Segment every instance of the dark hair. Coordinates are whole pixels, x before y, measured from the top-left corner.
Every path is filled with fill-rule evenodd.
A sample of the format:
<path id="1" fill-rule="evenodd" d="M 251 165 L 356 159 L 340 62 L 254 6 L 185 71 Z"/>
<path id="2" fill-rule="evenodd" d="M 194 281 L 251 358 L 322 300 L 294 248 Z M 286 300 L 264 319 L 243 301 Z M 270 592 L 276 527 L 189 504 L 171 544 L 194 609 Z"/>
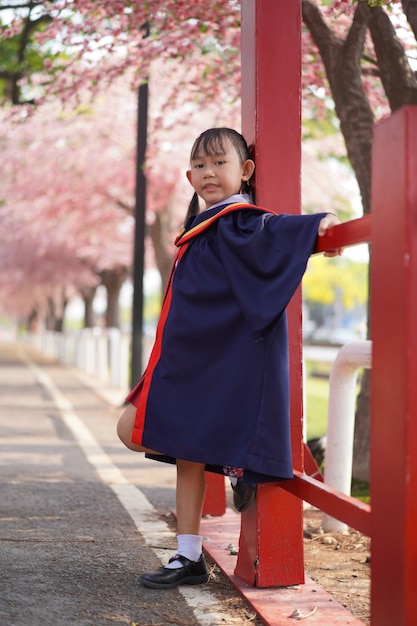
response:
<path id="1" fill-rule="evenodd" d="M 196 139 L 191 150 L 190 160 L 195 159 L 201 149 L 205 155 L 213 155 L 225 153 L 225 142 L 230 141 L 235 148 L 242 164 L 245 160 L 252 159 L 251 151 L 242 135 L 233 129 L 225 127 L 212 128 L 205 131 Z M 186 222 L 191 216 L 196 215 L 199 211 L 199 203 L 197 194 L 195 192 L 188 208 L 186 218 Z M 253 194 L 253 191 L 250 180 L 242 182 L 241 193 Z"/>

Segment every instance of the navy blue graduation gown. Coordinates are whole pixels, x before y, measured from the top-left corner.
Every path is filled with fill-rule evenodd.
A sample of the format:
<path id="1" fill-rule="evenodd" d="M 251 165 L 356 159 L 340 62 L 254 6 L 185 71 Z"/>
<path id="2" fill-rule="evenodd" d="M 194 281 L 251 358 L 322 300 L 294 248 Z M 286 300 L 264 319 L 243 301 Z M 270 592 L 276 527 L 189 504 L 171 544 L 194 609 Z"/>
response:
<path id="1" fill-rule="evenodd" d="M 206 463 L 208 469 L 217 470 L 224 465 L 244 468 L 244 481 L 251 483 L 271 481 L 293 477 L 290 440 L 288 359 L 286 307 L 302 278 L 309 257 L 314 251 L 319 223 L 325 214 L 305 215 L 276 214 L 252 205 L 237 204 L 209 209 L 195 217 L 185 234 L 176 241 L 180 249 L 166 293 L 154 347 L 148 366 L 141 380 L 127 399 L 138 408 L 132 441 L 164 454 L 161 460 L 182 459 Z"/>

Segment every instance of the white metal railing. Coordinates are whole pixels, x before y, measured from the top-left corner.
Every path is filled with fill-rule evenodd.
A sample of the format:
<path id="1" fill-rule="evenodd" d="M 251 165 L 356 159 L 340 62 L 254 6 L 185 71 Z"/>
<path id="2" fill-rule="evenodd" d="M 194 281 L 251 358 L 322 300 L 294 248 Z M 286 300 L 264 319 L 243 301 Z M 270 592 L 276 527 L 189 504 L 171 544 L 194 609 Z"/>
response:
<path id="1" fill-rule="evenodd" d="M 124 333 L 116 328 L 87 328 L 77 332 L 60 332 L 44 331 L 22 335 L 20 339 L 45 354 L 57 359 L 62 363 L 76 368 L 107 383 L 112 387 L 122 389 L 128 389 L 129 383 L 129 372 L 131 341 L 131 333 Z"/>
<path id="2" fill-rule="evenodd" d="M 350 495 L 351 491 L 352 469 L 355 419 L 357 377 L 359 369 L 370 369 L 372 356 L 372 341 L 357 341 L 345 345 L 340 349 L 332 366 L 329 381 L 329 396 L 327 434 L 325 457 L 324 482 L 330 486 L 345 494 Z M 345 524 L 323 513 L 323 529 L 327 532 L 343 531 L 347 528 Z"/>

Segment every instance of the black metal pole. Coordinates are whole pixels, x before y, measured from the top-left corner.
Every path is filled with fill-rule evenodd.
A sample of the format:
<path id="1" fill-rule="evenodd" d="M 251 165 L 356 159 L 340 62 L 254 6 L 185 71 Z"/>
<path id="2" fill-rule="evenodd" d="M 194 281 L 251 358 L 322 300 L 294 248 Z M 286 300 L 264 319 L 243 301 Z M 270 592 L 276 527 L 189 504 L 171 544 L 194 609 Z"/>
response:
<path id="1" fill-rule="evenodd" d="M 146 179 L 144 171 L 147 143 L 148 92 L 148 82 L 139 85 L 138 96 L 137 148 L 136 167 L 136 192 L 133 273 L 133 296 L 132 319 L 132 347 L 131 370 L 131 388 L 139 381 L 142 373 L 142 346 L 143 324 L 143 283 L 145 248 L 145 226 L 146 204 Z"/>

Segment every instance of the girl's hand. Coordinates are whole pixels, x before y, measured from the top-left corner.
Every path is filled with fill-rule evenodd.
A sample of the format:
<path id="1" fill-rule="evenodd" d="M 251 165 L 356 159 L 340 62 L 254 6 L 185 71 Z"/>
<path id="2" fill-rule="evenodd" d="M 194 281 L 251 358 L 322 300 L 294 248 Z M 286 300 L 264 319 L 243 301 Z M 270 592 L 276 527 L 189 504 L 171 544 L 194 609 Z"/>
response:
<path id="1" fill-rule="evenodd" d="M 341 223 L 337 216 L 333 214 L 329 213 L 320 221 L 318 231 L 318 236 L 324 236 L 329 228 L 330 228 Z M 340 256 L 343 252 L 343 248 L 335 248 L 324 251 L 324 257 L 329 257 Z"/>

